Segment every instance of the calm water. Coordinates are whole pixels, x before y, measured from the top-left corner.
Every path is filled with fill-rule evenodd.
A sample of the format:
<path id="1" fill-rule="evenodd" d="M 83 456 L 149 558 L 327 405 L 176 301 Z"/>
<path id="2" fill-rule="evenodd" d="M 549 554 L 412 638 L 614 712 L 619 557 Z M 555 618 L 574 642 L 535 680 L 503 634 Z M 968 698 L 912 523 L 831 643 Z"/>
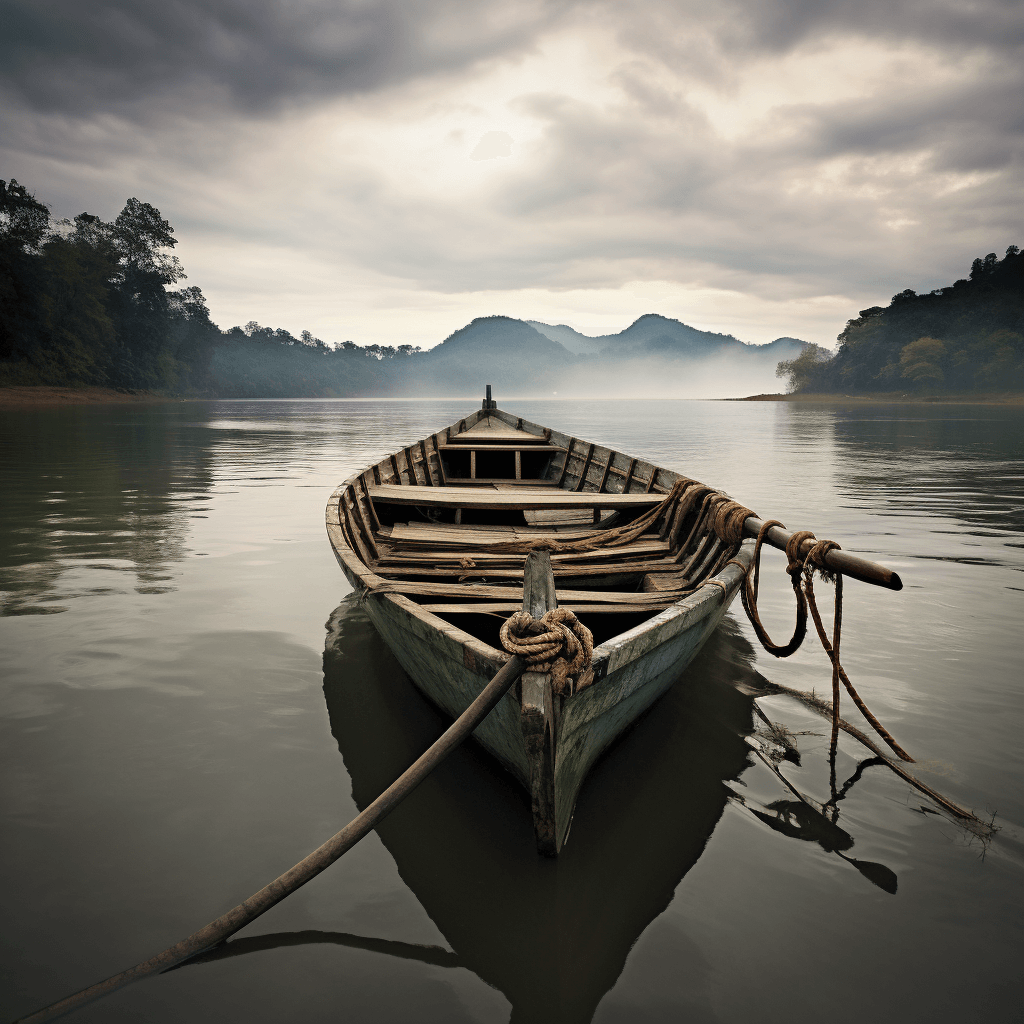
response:
<path id="1" fill-rule="evenodd" d="M 1014 409 L 910 406 L 837 409 L 757 403 L 520 401 L 508 409 L 717 484 L 757 510 L 896 567 L 907 585 L 899 595 L 849 583 L 843 661 L 870 706 L 921 762 L 921 776 L 957 801 L 995 818 L 1002 831 L 987 845 L 962 832 L 845 736 L 838 757 L 839 783 L 849 781 L 834 829 L 799 816 L 793 795 L 746 747 L 758 674 L 794 687 L 828 691 L 825 655 L 811 643 L 785 663 L 761 653 L 738 607 L 680 684 L 598 766 L 583 793 L 565 854 L 556 865 L 535 858 L 524 796 L 483 753 L 465 747 L 357 849 L 208 959 L 127 989 L 71 1018 L 85 1022 L 466 1021 L 965 1022 L 1019 1019 L 1024 881 L 1021 660 L 1024 613 L 1024 415 Z M 443 720 L 415 691 L 352 600 L 323 533 L 323 506 L 334 484 L 356 468 L 470 411 L 467 403 L 286 402 L 90 407 L 0 414 L 4 491 L 0 532 L 3 992 L 4 1019 L 36 1008 L 151 955 L 246 897 L 334 833 L 442 731 Z M 783 696 L 760 700 L 762 708 L 800 735 L 801 763 L 781 766 L 794 787 L 818 802 L 828 799 L 827 724 Z M 764 617 L 780 636 L 792 621 L 781 555 L 765 556 Z"/>

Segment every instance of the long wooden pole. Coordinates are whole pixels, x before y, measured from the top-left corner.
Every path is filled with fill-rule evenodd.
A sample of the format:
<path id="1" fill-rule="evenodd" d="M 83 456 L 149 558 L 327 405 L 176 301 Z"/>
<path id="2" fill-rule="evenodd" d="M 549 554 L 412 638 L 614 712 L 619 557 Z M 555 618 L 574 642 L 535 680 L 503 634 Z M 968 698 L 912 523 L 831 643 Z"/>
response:
<path id="1" fill-rule="evenodd" d="M 465 740 L 497 704 L 523 672 L 523 661 L 513 656 L 499 671 L 467 709 L 425 753 L 391 786 L 343 829 L 297 864 L 242 903 L 181 941 L 148 960 L 18 1020 L 13 1024 L 32 1024 L 49 1021 L 143 978 L 160 973 L 221 942 L 260 916 L 328 867 L 367 834 Z"/>
<path id="2" fill-rule="evenodd" d="M 898 574 L 882 565 L 841 550 L 830 550 L 824 557 L 825 564 L 834 571 L 858 580 L 895 591 L 900 591 L 904 585 Z M 764 540 L 776 549 L 785 550 L 792 534 L 778 527 L 771 527 Z M 748 536 L 757 537 L 763 525 L 763 521 L 752 515 L 745 520 L 744 531 Z M 808 539 L 801 544 L 800 553 L 803 557 L 809 552 L 815 541 Z"/>

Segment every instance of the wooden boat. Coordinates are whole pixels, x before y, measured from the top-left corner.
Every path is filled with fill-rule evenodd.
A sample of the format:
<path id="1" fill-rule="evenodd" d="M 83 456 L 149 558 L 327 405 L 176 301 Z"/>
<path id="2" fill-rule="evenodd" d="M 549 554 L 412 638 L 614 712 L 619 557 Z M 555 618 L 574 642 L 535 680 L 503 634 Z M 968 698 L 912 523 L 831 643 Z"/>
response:
<path id="1" fill-rule="evenodd" d="M 579 788 L 598 755 L 674 683 L 723 617 L 738 590 L 752 555 L 752 543 L 730 543 L 716 532 L 705 500 L 664 506 L 686 478 L 648 462 L 519 418 L 495 407 L 489 390 L 482 409 L 343 481 L 327 505 L 327 530 L 340 566 L 363 599 L 372 622 L 414 683 L 450 716 L 459 716 L 509 658 L 497 637 L 503 620 L 524 606 L 525 547 L 549 543 L 557 606 L 573 611 L 594 632 L 593 683 L 575 692 L 555 694 L 550 677 L 528 671 L 477 729 L 474 737 L 525 786 L 531 794 L 538 849 L 557 854 L 567 837 Z M 607 533 L 616 546 L 588 546 Z"/>

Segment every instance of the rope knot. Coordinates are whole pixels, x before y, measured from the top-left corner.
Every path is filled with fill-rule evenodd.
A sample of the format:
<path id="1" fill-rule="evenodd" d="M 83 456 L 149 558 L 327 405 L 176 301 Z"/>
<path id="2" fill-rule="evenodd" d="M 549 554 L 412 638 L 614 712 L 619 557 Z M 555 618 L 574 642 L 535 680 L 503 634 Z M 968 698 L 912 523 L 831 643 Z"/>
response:
<path id="1" fill-rule="evenodd" d="M 806 559 L 801 556 L 801 548 L 806 540 L 816 540 L 814 533 L 810 531 L 797 531 L 792 534 L 786 545 L 785 551 L 788 561 L 786 572 L 792 577 L 795 586 L 804 569 Z"/>
<path id="2" fill-rule="evenodd" d="M 594 682 L 591 665 L 593 650 L 593 634 L 569 609 L 551 609 L 539 621 L 525 611 L 514 612 L 500 627 L 500 639 L 505 650 L 523 659 L 530 670 L 538 673 L 551 674 L 554 693 L 572 695 Z"/>
<path id="3" fill-rule="evenodd" d="M 815 542 L 805 559 L 805 571 L 809 574 L 817 571 L 824 581 L 831 583 L 835 583 L 835 572 L 828 567 L 825 562 L 825 557 L 831 550 L 840 550 L 841 546 L 837 542 L 830 540 L 819 540 L 815 538 Z"/>

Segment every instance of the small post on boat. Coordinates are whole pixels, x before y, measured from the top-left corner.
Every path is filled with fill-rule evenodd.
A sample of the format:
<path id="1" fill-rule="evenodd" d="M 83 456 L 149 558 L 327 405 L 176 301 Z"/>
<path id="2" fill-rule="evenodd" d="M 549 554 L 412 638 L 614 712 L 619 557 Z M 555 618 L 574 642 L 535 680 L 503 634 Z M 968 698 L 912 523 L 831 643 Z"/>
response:
<path id="1" fill-rule="evenodd" d="M 533 821 L 538 852 L 545 856 L 557 856 L 564 839 L 557 834 L 554 776 L 559 706 L 562 698 L 554 695 L 551 674 L 526 671 L 521 678 L 521 728 L 530 766 L 530 787 Z M 545 550 L 529 551 L 524 569 L 523 610 L 539 621 L 546 612 L 557 608 L 556 591 L 549 551 Z"/>
<path id="2" fill-rule="evenodd" d="M 492 384 L 486 384 L 486 396 L 482 404 L 482 411 L 489 411 L 497 408 L 497 404 L 496 401 L 492 400 Z"/>

